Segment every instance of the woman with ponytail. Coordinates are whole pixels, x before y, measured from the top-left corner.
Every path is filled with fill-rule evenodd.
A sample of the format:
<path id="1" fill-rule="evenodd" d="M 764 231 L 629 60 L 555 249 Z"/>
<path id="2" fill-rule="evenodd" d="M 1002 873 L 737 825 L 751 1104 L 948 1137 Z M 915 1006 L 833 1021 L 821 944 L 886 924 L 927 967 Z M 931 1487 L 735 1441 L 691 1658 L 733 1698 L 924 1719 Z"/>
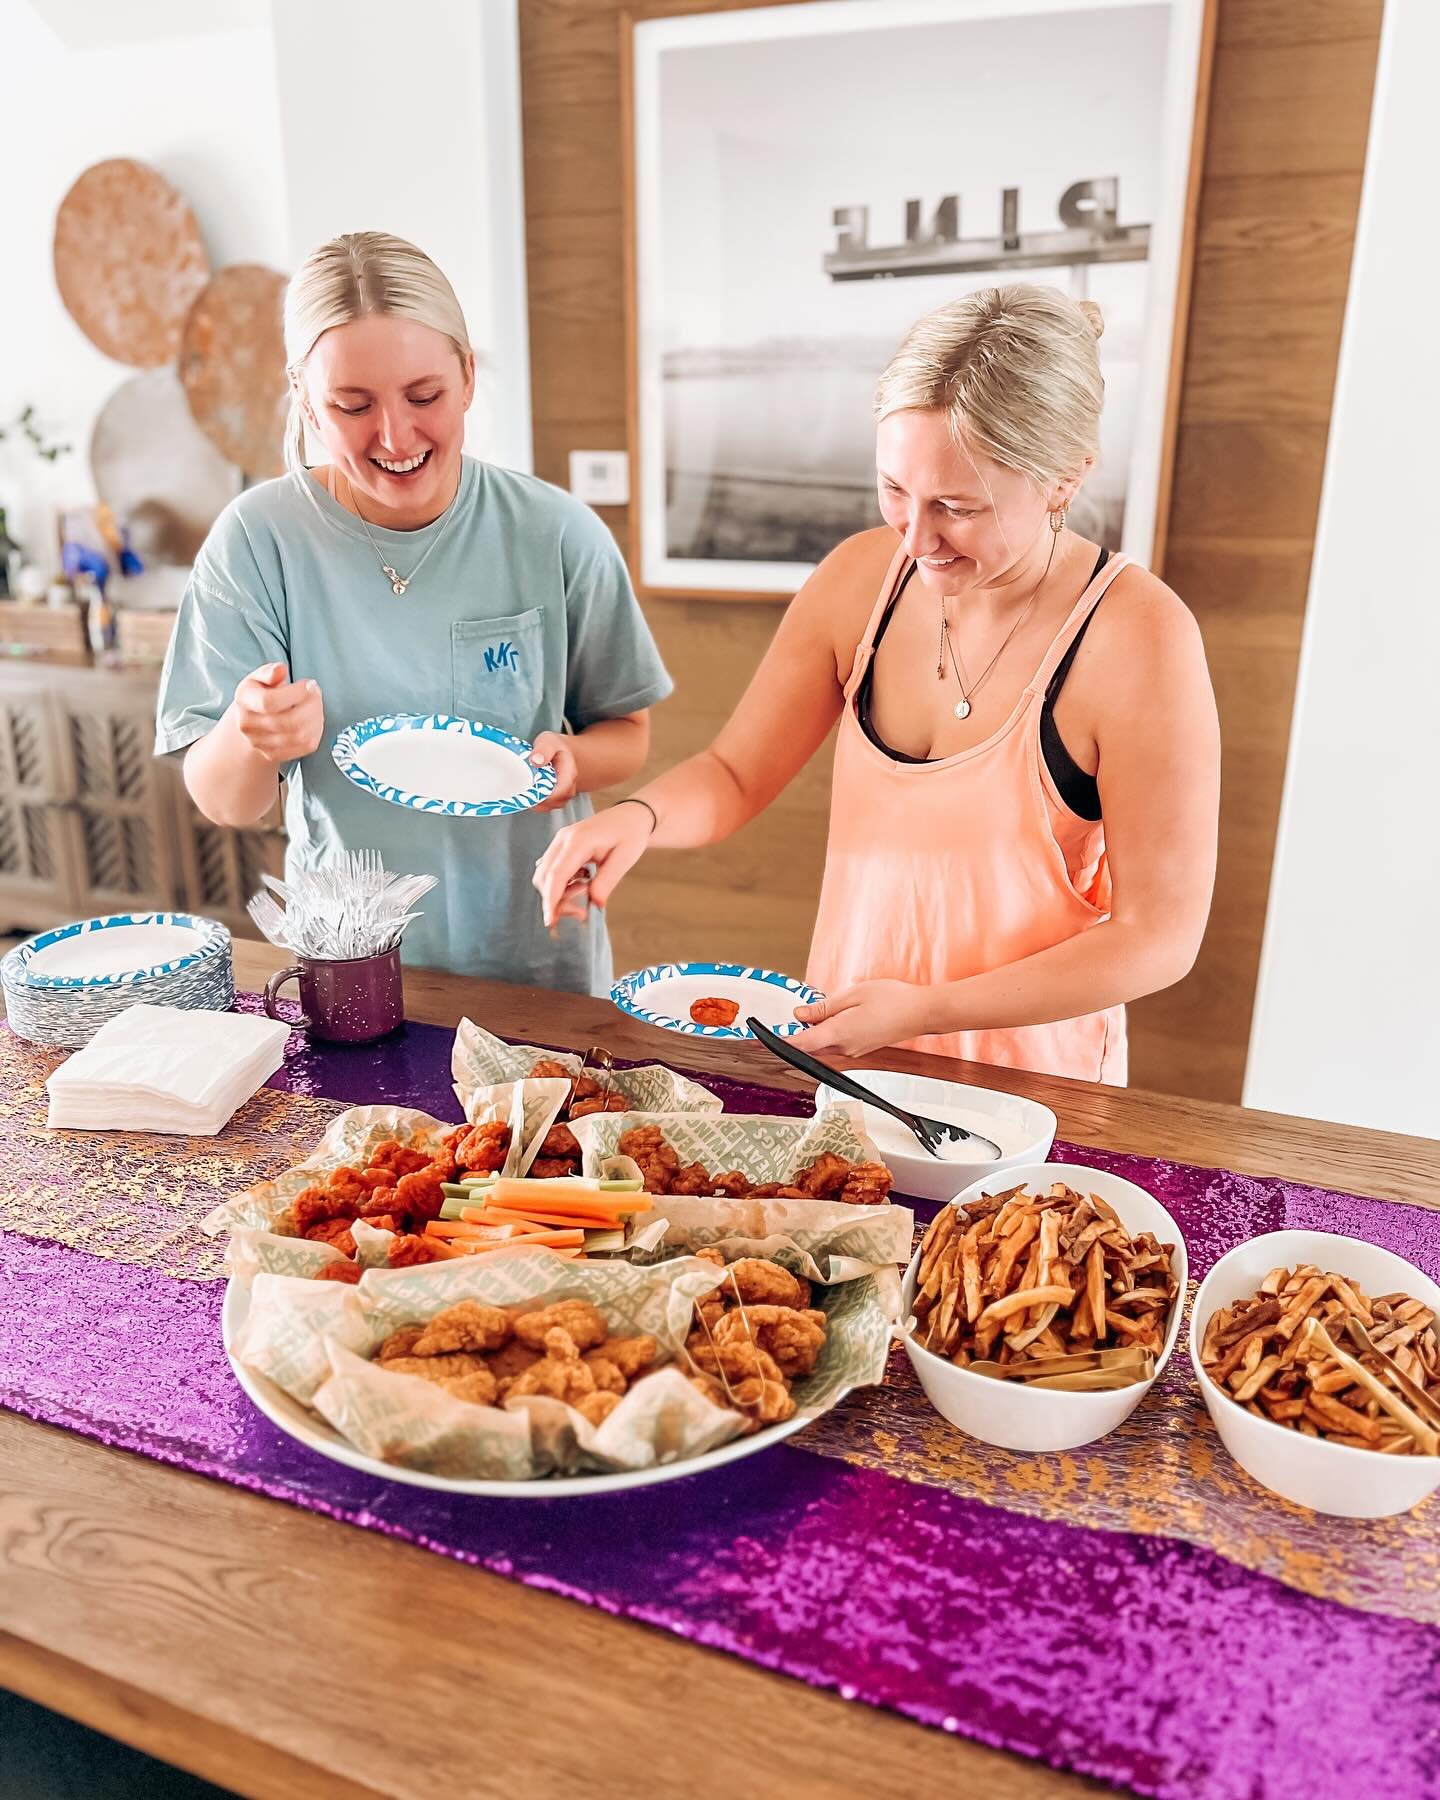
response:
<path id="1" fill-rule="evenodd" d="M 588 897 L 600 906 L 646 849 L 705 845 L 736 831 L 777 796 L 838 724 L 826 864 L 807 976 L 827 1000 L 800 1010 L 803 1046 L 856 1057 L 894 1042 L 977 1061 L 1122 1084 L 1126 1077 L 1125 1002 L 1177 982 L 1192 965 L 1206 924 L 1216 860 L 1219 748 L 1215 706 L 1196 620 L 1159 578 L 1070 528 L 1068 514 L 1096 454 L 1103 389 L 1097 354 L 1099 309 L 1052 289 L 1020 284 L 978 291 L 919 320 L 880 379 L 875 403 L 877 482 L 884 525 L 841 542 L 794 598 L 748 691 L 710 748 L 647 785 L 635 799 L 560 833 L 535 871 L 546 918 L 555 917 L 578 868 L 597 864 Z"/>
<path id="2" fill-rule="evenodd" d="M 592 913 L 578 931 L 548 932 L 524 897 L 534 864 L 560 828 L 589 816 L 588 792 L 634 776 L 648 753 L 648 709 L 671 690 L 611 533 L 591 510 L 556 487 L 463 455 L 464 420 L 475 391 L 475 359 L 458 299 L 440 269 L 415 246 L 379 232 L 337 237 L 308 256 L 286 292 L 285 335 L 291 402 L 285 441 L 286 476 L 248 489 L 220 517 L 197 558 L 162 675 L 156 754 L 185 751 L 184 779 L 200 810 L 219 824 L 244 827 L 264 817 L 285 782 L 288 870 L 322 867 L 352 848 L 378 848 L 390 869 L 436 874 L 440 883 L 405 940 L 405 960 L 464 973 L 604 993 L 612 976 L 602 914 Z M 329 756 L 335 734 L 358 719 L 392 712 L 451 713 L 480 719 L 531 741 L 558 781 L 543 808 L 482 824 L 382 805 L 345 780 Z M 307 436 L 327 453 L 322 466 L 306 467 Z"/>

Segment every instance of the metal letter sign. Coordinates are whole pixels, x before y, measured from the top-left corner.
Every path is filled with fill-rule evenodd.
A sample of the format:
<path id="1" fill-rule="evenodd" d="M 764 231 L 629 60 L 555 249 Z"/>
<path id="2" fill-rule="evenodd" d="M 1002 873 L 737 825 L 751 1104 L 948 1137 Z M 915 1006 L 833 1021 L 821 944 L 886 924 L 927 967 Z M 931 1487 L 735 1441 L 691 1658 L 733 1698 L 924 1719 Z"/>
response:
<path id="1" fill-rule="evenodd" d="M 823 268 L 832 280 L 843 281 L 910 275 L 1013 270 L 1141 260 L 1148 258 L 1151 226 L 1118 224 L 1118 178 L 1106 177 L 1072 183 L 1057 200 L 1060 229 L 1027 233 L 1019 231 L 1019 189 L 1002 189 L 1000 231 L 997 236 L 966 239 L 959 236 L 959 196 L 945 196 L 936 207 L 929 226 L 922 225 L 922 201 L 905 202 L 905 242 L 894 246 L 872 247 L 868 244 L 868 207 L 835 208 L 831 219 L 837 232 L 835 248 L 823 258 Z"/>

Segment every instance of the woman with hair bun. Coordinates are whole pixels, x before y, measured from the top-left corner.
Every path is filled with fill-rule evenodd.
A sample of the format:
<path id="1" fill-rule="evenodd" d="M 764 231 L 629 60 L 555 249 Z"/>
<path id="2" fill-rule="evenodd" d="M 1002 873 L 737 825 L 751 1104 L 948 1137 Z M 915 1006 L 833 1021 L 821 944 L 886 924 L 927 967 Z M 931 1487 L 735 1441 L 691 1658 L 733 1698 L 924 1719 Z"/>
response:
<path id="1" fill-rule="evenodd" d="M 557 916 L 568 881 L 588 861 L 599 865 L 589 893 L 600 906 L 646 849 L 707 845 L 736 831 L 775 799 L 839 722 L 825 872 L 807 975 L 827 1000 L 798 1010 L 804 1047 L 856 1057 L 892 1043 L 984 1062 L 1123 1084 L 1126 1077 L 1125 1002 L 1175 983 L 1192 967 L 1208 917 L 1216 855 L 1220 758 L 1216 712 L 1199 631 L 1184 604 L 1152 573 L 1067 529 L 1067 513 L 1095 459 L 1103 391 L 1097 351 L 1100 311 L 1051 289 L 1023 284 L 980 290 L 919 320 L 881 377 L 875 401 L 877 479 L 884 526 L 842 541 L 795 596 L 747 692 L 711 747 L 605 813 L 560 832 L 535 871 L 546 918 Z"/>
<path id="2" fill-rule="evenodd" d="M 608 943 L 599 913 L 578 932 L 546 934 L 529 899 L 529 877 L 557 829 L 590 815 L 587 792 L 635 776 L 648 751 L 648 709 L 671 689 L 611 534 L 590 509 L 547 483 L 463 455 L 464 420 L 475 390 L 475 359 L 458 299 L 440 269 L 414 245 L 380 232 L 353 232 L 323 245 L 308 257 L 287 288 L 284 329 L 291 401 L 284 448 L 289 474 L 247 490 L 219 517 L 196 561 L 162 675 L 156 754 L 185 751 L 184 779 L 199 809 L 217 823 L 244 827 L 265 816 L 285 780 L 288 870 L 324 867 L 352 848 L 378 848 L 388 868 L 440 877 L 404 944 L 407 962 L 584 992 L 606 992 L 611 978 Z M 457 713 L 533 740 L 536 761 L 553 765 L 558 782 L 543 807 L 481 824 L 383 805 L 356 788 L 334 767 L 329 746 L 340 729 L 363 718 L 391 712 Z M 305 468 L 306 429 L 328 454 L 324 467 Z"/>

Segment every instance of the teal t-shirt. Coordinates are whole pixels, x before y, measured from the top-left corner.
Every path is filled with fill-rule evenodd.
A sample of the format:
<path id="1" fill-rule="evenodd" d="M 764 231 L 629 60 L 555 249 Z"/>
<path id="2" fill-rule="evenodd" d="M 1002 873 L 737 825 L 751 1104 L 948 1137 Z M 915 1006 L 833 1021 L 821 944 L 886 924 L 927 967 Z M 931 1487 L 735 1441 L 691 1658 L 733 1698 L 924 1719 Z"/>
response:
<path id="1" fill-rule="evenodd" d="M 315 679 L 323 695 L 326 734 L 315 752 L 286 769 L 287 871 L 324 867 L 352 848 L 375 847 L 389 870 L 439 877 L 403 941 L 406 962 L 514 982 L 603 994 L 612 980 L 608 942 L 598 910 L 584 926 L 565 920 L 552 939 L 530 883 L 535 863 L 560 827 L 592 811 L 583 795 L 558 812 L 483 819 L 436 817 L 383 802 L 349 783 L 331 760 L 332 741 L 344 727 L 377 714 L 448 712 L 495 724 L 524 738 L 638 711 L 663 699 L 672 689 L 610 531 L 588 507 L 538 479 L 465 458 L 452 512 L 416 532 L 370 528 L 385 560 L 406 576 L 426 557 L 405 594 L 395 594 L 359 521 L 311 479 L 312 502 L 290 476 L 258 485 L 225 508 L 201 549 L 181 607 L 161 680 L 156 754 L 181 751 L 217 725 L 241 680 L 263 664 L 283 660 L 294 680 Z"/>

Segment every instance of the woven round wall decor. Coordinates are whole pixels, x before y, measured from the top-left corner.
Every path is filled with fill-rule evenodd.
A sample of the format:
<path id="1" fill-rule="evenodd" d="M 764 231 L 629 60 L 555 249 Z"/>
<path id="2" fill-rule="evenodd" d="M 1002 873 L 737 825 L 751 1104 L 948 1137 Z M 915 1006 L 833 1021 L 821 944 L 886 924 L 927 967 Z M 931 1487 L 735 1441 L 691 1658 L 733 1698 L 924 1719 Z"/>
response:
<path id="1" fill-rule="evenodd" d="M 186 316 L 209 276 L 208 259 L 195 215 L 181 194 L 154 169 L 130 159 L 113 159 L 90 166 L 72 185 L 58 208 L 54 237 L 54 268 L 59 293 L 72 316 L 99 350 L 120 362 L 144 369 L 175 361 Z"/>
<path id="2" fill-rule="evenodd" d="M 283 337 L 282 305 L 287 278 L 259 264 L 237 264 L 221 269 L 198 295 L 185 321 L 179 358 L 180 375 L 196 422 L 223 455 L 252 478 L 272 477 L 283 472 L 282 443 L 288 396 Z"/>

